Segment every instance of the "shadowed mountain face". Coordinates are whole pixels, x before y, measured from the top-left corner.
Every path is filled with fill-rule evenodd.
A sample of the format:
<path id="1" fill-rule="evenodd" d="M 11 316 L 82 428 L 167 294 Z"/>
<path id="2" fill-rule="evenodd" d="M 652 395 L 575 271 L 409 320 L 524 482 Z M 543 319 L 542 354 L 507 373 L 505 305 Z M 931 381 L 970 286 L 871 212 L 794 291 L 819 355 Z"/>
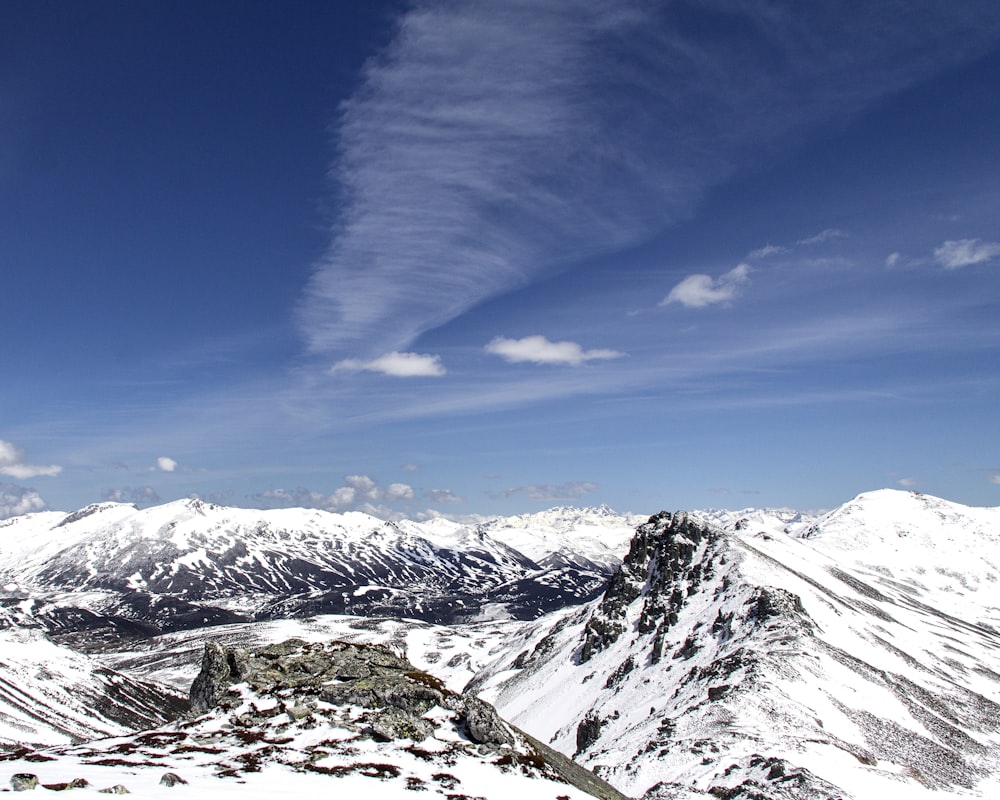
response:
<path id="1" fill-rule="evenodd" d="M 0 578 L 13 588 L 5 597 L 6 617 L 16 624 L 38 624 L 81 645 L 215 624 L 331 613 L 406 617 L 444 623 L 488 616 L 527 619 L 595 597 L 616 565 L 631 528 L 626 520 L 603 509 L 524 520 L 468 527 L 440 520 L 432 523 L 384 522 L 360 513 L 339 515 L 298 509 L 265 512 L 222 508 L 193 500 L 142 510 L 123 504 L 101 504 L 67 515 L 43 513 L 8 521 L 0 547 Z M 44 596 L 47 602 L 25 607 L 24 599 Z"/>

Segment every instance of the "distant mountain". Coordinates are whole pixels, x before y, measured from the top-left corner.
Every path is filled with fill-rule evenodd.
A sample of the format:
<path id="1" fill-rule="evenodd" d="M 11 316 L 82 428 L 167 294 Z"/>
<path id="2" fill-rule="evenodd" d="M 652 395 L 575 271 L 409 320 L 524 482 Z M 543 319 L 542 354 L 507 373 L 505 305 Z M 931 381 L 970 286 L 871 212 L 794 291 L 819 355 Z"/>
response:
<path id="1" fill-rule="evenodd" d="M 291 509 L 264 511 L 227 508 L 189 499 L 139 511 L 134 505 L 103 503 L 66 515 L 47 511 L 0 522 L 0 583 L 7 591 L 0 599 L 0 612 L 16 624 L 38 624 L 70 638 L 86 629 L 89 642 L 239 621 L 328 613 L 397 616 L 444 622 L 490 617 L 533 619 L 548 611 L 593 598 L 617 564 L 631 534 L 632 521 L 604 508 L 584 511 L 559 509 L 535 520 L 530 516 L 469 527 L 439 519 L 429 522 L 386 522 L 361 513 L 333 514 L 319 510 Z"/>
<path id="2" fill-rule="evenodd" d="M 523 629 L 471 685 L 516 724 L 592 768 L 625 793 L 650 799 L 698 796 L 753 798 L 993 797 L 1000 774 L 1000 621 L 996 588 L 1000 583 L 1000 509 L 972 509 L 914 493 L 890 491 L 868 493 L 786 535 L 742 524 L 727 532 L 685 513 L 659 514 L 639 528 L 621 568 L 613 575 L 602 598 L 580 608 L 555 613 Z"/>
<path id="3" fill-rule="evenodd" d="M 388 524 L 363 515 L 251 512 L 183 502 L 141 512 L 130 506 L 104 505 L 70 515 L 38 514 L 0 523 L 0 565 L 6 592 L 0 611 L 13 636 L 45 638 L 18 625 L 57 631 L 60 641 L 94 640 L 98 622 L 123 626 L 99 655 L 75 657 L 82 685 L 103 689 L 86 675 L 119 675 L 172 697 L 197 674 L 206 639 L 256 650 L 285 639 L 387 646 L 452 691 L 481 696 L 522 730 L 594 771 L 626 795 L 645 800 L 867 800 L 880 797 L 993 799 L 1000 771 L 1000 509 L 971 508 L 917 493 L 884 490 L 867 493 L 824 515 L 762 509 L 658 513 L 626 535 L 612 511 L 563 509 L 467 526 L 442 521 Z M 413 766 L 412 752 L 431 748 L 386 741 L 337 773 L 340 787 L 378 798 L 411 776 L 444 794 L 493 797 L 471 779 L 450 789 Z M 114 747 L 147 765 L 166 763 L 162 738 L 131 734 L 101 746 L 45 751 L 58 767 L 115 759 Z M 308 746 L 291 720 L 282 731 L 249 726 L 245 736 L 272 749 L 275 762 L 261 761 L 262 773 L 287 775 L 285 760 Z M 195 744 L 218 749 L 198 755 L 197 782 L 235 756 L 233 734 L 220 732 L 220 716 L 189 728 Z M 18 667 L 0 660 L 0 687 L 24 681 L 27 698 L 47 692 L 42 650 L 29 647 Z M 60 714 L 82 703 L 64 698 L 51 702 L 30 741 L 60 741 Z M 305 616 L 305 599 L 321 600 L 339 591 L 361 614 Z M 572 570 L 601 582 L 592 599 L 573 599 Z M 352 579 L 334 590 L 295 590 L 321 574 Z M 191 615 L 171 633 L 141 639 L 126 628 L 166 628 L 185 613 Z M 554 581 L 552 610 L 542 616 L 542 581 Z M 77 684 L 63 667 L 48 672 L 60 686 Z M 240 776 L 262 792 L 275 786 L 240 769 Z M 211 613 L 243 620 L 207 628 Z M 425 619 L 401 619 L 392 608 L 420 610 Z M 531 799 L 543 782 L 511 790 Z M 27 772 L 30 761 L 0 758 Z M 137 596 L 148 599 L 148 611 L 135 612 Z M 207 589 L 187 585 L 204 572 Z M 243 698 L 263 711 L 271 701 Z"/>

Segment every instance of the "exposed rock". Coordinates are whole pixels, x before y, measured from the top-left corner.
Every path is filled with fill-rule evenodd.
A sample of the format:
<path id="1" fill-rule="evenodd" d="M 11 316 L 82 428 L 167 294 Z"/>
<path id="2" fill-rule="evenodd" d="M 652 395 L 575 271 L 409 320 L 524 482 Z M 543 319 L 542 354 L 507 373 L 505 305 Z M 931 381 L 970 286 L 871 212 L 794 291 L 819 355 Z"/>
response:
<path id="1" fill-rule="evenodd" d="M 577 746 L 575 756 L 585 751 L 599 738 L 601 730 L 603 726 L 602 720 L 598 717 L 593 715 L 587 715 L 579 724 L 577 728 L 576 739 Z"/>
<path id="2" fill-rule="evenodd" d="M 472 695 L 463 696 L 465 713 L 466 725 L 470 738 L 479 743 L 498 745 L 514 743 L 514 736 L 510 727 L 501 719 L 493 706 Z"/>
<path id="3" fill-rule="evenodd" d="M 839 800 L 845 796 L 840 789 L 815 775 L 807 769 L 794 766 L 784 759 L 754 755 L 731 765 L 723 774 L 723 778 L 739 775 L 738 780 L 729 786 L 724 781 L 710 787 L 709 794 L 721 800 Z"/>
<path id="4" fill-rule="evenodd" d="M 720 539 L 720 532 L 689 517 L 686 512 L 661 512 L 637 528 L 628 553 L 620 567 L 612 576 L 599 606 L 586 625 L 584 641 L 579 656 L 580 663 L 588 661 L 597 653 L 608 648 L 625 632 L 624 616 L 626 607 L 642 595 L 644 599 L 637 625 L 638 633 L 656 633 L 650 658 L 653 664 L 662 658 L 665 635 L 677 621 L 679 612 L 688 597 L 696 593 L 703 580 L 712 574 L 712 560 L 703 558 L 705 550 Z"/>
<path id="5" fill-rule="evenodd" d="M 341 641 L 310 643 L 294 639 L 253 652 L 206 643 L 201 670 L 190 690 L 193 710 L 228 712 L 228 723 L 244 743 L 274 747 L 296 728 L 327 724 L 347 730 L 351 737 L 373 738 L 393 746 L 416 748 L 416 744 L 434 736 L 443 718 L 451 728 L 443 740 L 463 752 L 475 752 L 499 768 L 567 783 L 604 800 L 628 800 L 597 776 L 502 720 L 493 706 L 470 693 L 460 695 L 386 646 L 353 644 Z M 342 775 L 343 767 L 324 767 L 322 761 L 305 766 L 311 771 Z M 212 718 L 212 714 L 188 722 L 190 726 Z M 244 758 L 254 765 L 254 756 L 247 754 Z M 377 764 L 364 767 L 376 771 Z"/>
<path id="6" fill-rule="evenodd" d="M 11 777 L 10 782 L 12 790 L 17 792 L 36 789 L 39 784 L 37 775 L 29 773 L 17 773 Z"/>
<path id="7" fill-rule="evenodd" d="M 387 741 L 403 739 L 410 739 L 417 742 L 422 741 L 432 734 L 433 726 L 428 721 L 395 707 L 390 707 L 378 713 L 374 718 L 371 724 L 372 730 L 376 737 Z"/>
<path id="8" fill-rule="evenodd" d="M 178 785 L 183 785 L 187 784 L 187 781 L 174 773 L 170 772 L 166 772 L 161 778 L 159 782 L 160 784 L 168 787 L 172 787 Z"/>

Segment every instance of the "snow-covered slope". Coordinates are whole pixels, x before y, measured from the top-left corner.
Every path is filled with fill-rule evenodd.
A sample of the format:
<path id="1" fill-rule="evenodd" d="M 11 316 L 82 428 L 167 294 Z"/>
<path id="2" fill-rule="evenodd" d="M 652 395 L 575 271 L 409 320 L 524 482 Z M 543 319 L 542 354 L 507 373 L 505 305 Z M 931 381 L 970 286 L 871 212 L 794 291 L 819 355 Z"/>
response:
<path id="1" fill-rule="evenodd" d="M 55 744 L 75 742 L 102 736 L 117 735 L 171 720 L 187 708 L 186 698 L 179 692 L 130 677 L 97 664 L 92 659 L 51 643 L 38 631 L 11 628 L 0 632 L 0 745 L 23 744 Z"/>
<path id="2" fill-rule="evenodd" d="M 699 791 L 732 798 L 996 797 L 1000 775 L 1000 632 L 995 625 L 997 539 L 1000 509 L 967 509 L 912 493 L 885 491 L 865 495 L 814 522 L 804 538 L 752 530 L 721 531 L 683 513 L 657 515 L 639 529 L 627 557 L 600 600 L 576 610 L 558 612 L 521 629 L 509 653 L 495 660 L 472 684 L 510 720 L 596 770 L 628 795 L 656 798 L 698 796 Z"/>
<path id="3" fill-rule="evenodd" d="M 315 645 L 293 640 L 254 652 L 232 650 L 210 643 L 190 695 L 198 716 L 136 734 L 79 745 L 0 755 L 15 790 L 40 786 L 84 792 L 129 793 L 151 798 L 176 796 L 262 798 L 316 796 L 398 798 L 420 792 L 457 799 L 505 800 L 514 796 L 526 800 L 627 800 L 591 774 L 501 721 L 490 706 L 473 697 L 458 695 L 384 646 L 368 647 L 336 642 Z"/>
<path id="4" fill-rule="evenodd" d="M 205 642 L 213 640 L 229 647 L 257 649 L 292 638 L 308 642 L 343 641 L 352 643 L 388 645 L 421 669 L 432 673 L 453 691 L 461 692 L 484 667 L 507 651 L 507 643 L 522 626 L 520 621 L 489 621 L 448 626 L 410 619 L 322 615 L 312 617 L 208 627 L 171 633 L 143 640 L 132 640 L 97 656 L 99 662 L 115 670 L 186 690 L 198 672 Z"/>
<path id="5" fill-rule="evenodd" d="M 322 613 L 351 613 L 416 617 L 441 622 L 485 616 L 530 619 L 547 611 L 594 597 L 619 560 L 630 530 L 629 520 L 604 509 L 555 515 L 534 529 L 502 522 L 470 527 L 440 520 L 424 523 L 382 521 L 361 513 L 334 514 L 308 509 L 256 510 L 225 508 L 188 499 L 142 510 L 130 505 L 104 503 L 65 516 L 51 512 L 27 515 L 0 523 L 0 583 L 13 597 L 46 595 L 36 609 L 47 628 L 61 629 L 67 606 L 58 592 L 90 592 L 90 603 L 69 613 L 74 620 L 94 611 L 115 631 L 126 625 L 120 620 L 140 621 L 159 631 L 240 620 Z"/>

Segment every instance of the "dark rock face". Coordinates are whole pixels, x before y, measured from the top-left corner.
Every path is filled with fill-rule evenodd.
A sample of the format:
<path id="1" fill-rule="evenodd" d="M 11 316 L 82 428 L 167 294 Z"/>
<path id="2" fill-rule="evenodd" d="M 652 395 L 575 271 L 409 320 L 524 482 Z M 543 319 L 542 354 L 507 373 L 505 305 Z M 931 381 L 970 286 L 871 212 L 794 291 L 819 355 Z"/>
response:
<path id="1" fill-rule="evenodd" d="M 718 541 L 721 533 L 692 519 L 684 512 L 661 512 L 637 528 L 628 553 L 621 566 L 612 576 L 597 611 L 587 623 L 584 640 L 579 656 L 581 662 L 589 661 L 594 655 L 610 646 L 626 631 L 623 620 L 626 607 L 641 596 L 645 596 L 638 623 L 638 633 L 657 632 L 651 657 L 654 664 L 663 656 L 663 635 L 677 622 L 677 616 L 687 597 L 697 592 L 703 580 L 711 575 L 711 560 L 702 557 L 705 550 Z"/>

